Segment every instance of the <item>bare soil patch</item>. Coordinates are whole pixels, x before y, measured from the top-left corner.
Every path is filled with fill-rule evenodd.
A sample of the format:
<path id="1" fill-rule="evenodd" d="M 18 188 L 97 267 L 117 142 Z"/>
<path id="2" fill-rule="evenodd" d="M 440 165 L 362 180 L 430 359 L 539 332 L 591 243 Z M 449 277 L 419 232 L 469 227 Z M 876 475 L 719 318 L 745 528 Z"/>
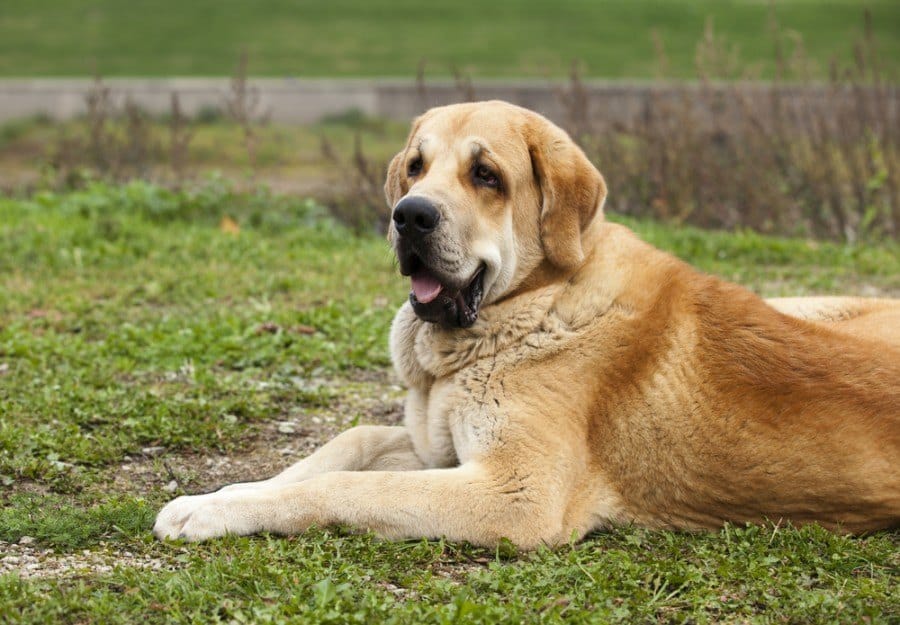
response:
<path id="1" fill-rule="evenodd" d="M 230 483 L 266 479 L 303 458 L 345 429 L 357 424 L 395 425 L 401 423 L 403 390 L 391 371 L 355 371 L 351 377 L 324 381 L 323 385 L 334 390 L 335 396 L 325 407 L 293 412 L 281 419 L 263 422 L 254 427 L 236 452 L 219 454 L 172 453 L 160 448 L 146 448 L 141 455 L 129 457 L 111 471 L 103 487 L 117 493 L 132 493 L 163 489 L 171 493 L 185 492 L 193 494 L 211 491 Z"/>

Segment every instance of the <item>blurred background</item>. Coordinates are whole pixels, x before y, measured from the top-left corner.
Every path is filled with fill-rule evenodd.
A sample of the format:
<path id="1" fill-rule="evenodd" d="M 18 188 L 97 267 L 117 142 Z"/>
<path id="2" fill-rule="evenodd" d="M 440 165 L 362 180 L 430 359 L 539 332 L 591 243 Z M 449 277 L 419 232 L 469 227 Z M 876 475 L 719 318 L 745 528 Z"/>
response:
<path id="1" fill-rule="evenodd" d="M 0 0 L 0 623 L 330 622 L 898 623 L 900 535 L 895 531 L 854 538 L 777 523 L 698 535 L 621 526 L 564 549 L 517 556 L 507 543 L 495 551 L 442 541 L 386 543 L 368 535 L 322 528 L 288 540 L 231 538 L 195 546 L 163 545 L 149 536 L 156 512 L 176 494 L 206 492 L 230 482 L 269 477 L 352 425 L 396 425 L 403 419 L 403 386 L 390 369 L 387 331 L 409 289 L 383 236 L 388 214 L 382 190 L 387 160 L 403 146 L 412 118 L 435 104 L 499 97 L 540 111 L 565 128 L 604 174 L 611 189 L 605 215 L 697 268 L 769 296 L 828 294 L 900 297 L 900 0 L 451 0 Z"/>
<path id="2" fill-rule="evenodd" d="M 849 241 L 900 237 L 900 1 L 720 0 L 517 1 L 424 3 L 405 0 L 333 0 L 326 2 L 274 0 L 114 1 L 31 0 L 5 3 L 0 12 L 0 188 L 7 196 L 79 188 L 98 180 L 122 184 L 135 179 L 169 187 L 208 185 L 211 175 L 236 187 L 312 197 L 358 231 L 383 228 L 386 212 L 381 190 L 386 161 L 401 147 L 411 117 L 436 104 L 499 97 L 534 109 L 567 128 L 611 183 L 608 211 L 712 228 L 739 229 Z"/>

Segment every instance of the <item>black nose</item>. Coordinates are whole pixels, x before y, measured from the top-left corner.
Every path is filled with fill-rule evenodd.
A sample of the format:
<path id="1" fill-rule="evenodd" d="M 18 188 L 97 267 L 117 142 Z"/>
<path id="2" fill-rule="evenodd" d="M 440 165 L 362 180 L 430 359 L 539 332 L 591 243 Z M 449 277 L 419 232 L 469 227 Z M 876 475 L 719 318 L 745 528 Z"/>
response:
<path id="1" fill-rule="evenodd" d="M 412 196 L 402 199 L 393 210 L 393 219 L 397 232 L 404 236 L 420 236 L 432 232 L 437 226 L 440 220 L 440 214 L 433 204 L 423 197 Z"/>

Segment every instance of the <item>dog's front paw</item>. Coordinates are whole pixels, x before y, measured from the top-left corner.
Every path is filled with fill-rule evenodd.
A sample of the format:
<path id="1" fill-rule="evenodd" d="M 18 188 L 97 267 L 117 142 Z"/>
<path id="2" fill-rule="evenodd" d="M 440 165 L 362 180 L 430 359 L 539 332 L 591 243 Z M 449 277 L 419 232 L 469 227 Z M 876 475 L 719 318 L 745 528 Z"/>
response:
<path id="1" fill-rule="evenodd" d="M 238 498 L 225 496 L 217 492 L 205 495 L 178 497 L 163 508 L 158 515 L 153 530 L 154 535 L 161 540 L 179 538 L 191 541 L 201 541 L 230 534 L 247 535 L 261 530 L 251 522 L 251 516 Z"/>

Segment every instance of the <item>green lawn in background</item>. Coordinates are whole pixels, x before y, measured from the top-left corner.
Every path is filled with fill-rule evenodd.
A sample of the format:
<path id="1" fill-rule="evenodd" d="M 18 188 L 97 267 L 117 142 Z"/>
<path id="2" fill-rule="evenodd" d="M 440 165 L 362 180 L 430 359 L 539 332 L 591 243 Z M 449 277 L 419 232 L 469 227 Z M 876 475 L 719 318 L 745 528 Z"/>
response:
<path id="1" fill-rule="evenodd" d="M 96 71 L 107 76 L 230 75 L 242 47 L 249 51 L 251 74 L 275 76 L 386 76 L 414 77 L 420 62 L 426 60 L 429 75 L 450 75 L 452 66 L 474 76 L 544 77 L 565 75 L 573 59 L 583 60 L 588 76 L 618 78 L 654 78 L 658 68 L 651 32 L 658 31 L 668 52 L 673 74 L 692 77 L 696 44 L 703 34 L 706 17 L 711 16 L 717 29 L 748 64 L 765 63 L 771 73 L 773 47 L 768 28 L 769 3 L 758 0 L 515 0 L 432 2 L 413 0 L 357 0 L 301 1 L 271 0 L 129 0 L 7 0 L 0 9 L 0 76 L 44 76 L 89 75 Z M 900 65 L 900 3 L 893 0 L 781 0 L 773 3 L 782 27 L 801 36 L 824 77 L 831 57 L 852 60 L 853 41 L 862 33 L 864 7 L 870 8 L 883 62 L 895 71 Z"/>
<path id="2" fill-rule="evenodd" d="M 900 618 L 900 532 L 881 532 L 862 538 L 841 537 L 815 527 L 734 527 L 699 535 L 621 528 L 557 550 L 518 555 L 434 541 L 388 543 L 338 530 L 314 530 L 295 538 L 228 538 L 201 545 L 161 544 L 148 533 L 155 513 L 173 494 L 164 489 L 174 470 L 180 489 L 196 492 L 226 480 L 217 461 L 238 456 L 248 462 L 238 475 L 258 472 L 260 463 L 285 444 L 322 439 L 329 416 L 338 430 L 358 422 L 389 422 L 395 414 L 360 409 L 349 400 L 360 390 L 376 399 L 386 393 L 392 411 L 401 393 L 390 383 L 386 344 L 389 321 L 407 291 L 382 237 L 352 235 L 312 202 L 259 193 L 236 195 L 219 179 L 196 190 L 175 193 L 139 181 L 120 188 L 96 184 L 81 192 L 37 194 L 28 199 L 0 198 L 0 542 L 32 537 L 47 577 L 23 580 L 16 572 L 0 575 L 0 623 L 322 622 L 327 623 L 689 622 L 890 623 Z M 698 266 L 771 295 L 818 293 L 900 294 L 900 248 L 895 244 L 850 246 L 667 226 L 619 218 L 646 239 Z M 52 563 L 68 558 L 106 562 L 106 570 L 84 564 L 53 572 Z M 291 418 L 297 431 L 281 434 L 273 426 Z M 221 227 L 226 214 L 240 227 Z"/>

